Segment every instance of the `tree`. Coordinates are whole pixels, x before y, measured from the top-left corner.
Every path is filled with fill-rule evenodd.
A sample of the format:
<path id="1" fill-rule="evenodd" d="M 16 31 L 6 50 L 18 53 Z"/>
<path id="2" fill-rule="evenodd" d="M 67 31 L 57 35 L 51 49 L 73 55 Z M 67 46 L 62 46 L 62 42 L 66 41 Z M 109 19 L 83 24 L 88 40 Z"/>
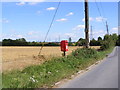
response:
<path id="1" fill-rule="evenodd" d="M 2 41 L 2 45 L 4 46 L 8 46 L 11 45 L 12 39 L 3 39 Z"/>
<path id="2" fill-rule="evenodd" d="M 101 37 L 98 37 L 98 43 L 99 45 L 97 46 L 101 46 L 102 41 L 103 41 Z"/>
<path id="3" fill-rule="evenodd" d="M 98 41 L 102 41 L 102 38 L 100 37 L 98 37 Z"/>
<path id="4" fill-rule="evenodd" d="M 120 35 L 118 35 L 118 38 L 116 44 L 118 46 L 120 46 Z"/>
<path id="5" fill-rule="evenodd" d="M 70 36 L 69 38 L 69 42 L 70 44 L 72 40 Z"/>
<path id="6" fill-rule="evenodd" d="M 21 39 L 16 39 L 17 41 L 26 42 L 25 38 L 19 38 Z"/>
<path id="7" fill-rule="evenodd" d="M 118 38 L 117 34 L 112 34 L 112 38 L 115 44 L 117 42 Z"/>
<path id="8" fill-rule="evenodd" d="M 73 46 L 71 40 L 72 42 L 72 38 L 70 37 L 69 36 L 69 40 L 68 44 L 69 46 Z"/>
<path id="9" fill-rule="evenodd" d="M 109 36 L 108 34 L 104 36 L 104 39 L 101 46 L 101 50 L 105 50 L 115 46 L 117 41 L 117 37 L 116 34 L 110 35 Z"/>
<path id="10" fill-rule="evenodd" d="M 94 39 L 93 38 L 90 42 L 90 46 L 100 46 L 100 45 L 99 41 L 98 41 Z"/>
<path id="11" fill-rule="evenodd" d="M 2 45 L 5 46 L 24 46 L 28 45 L 28 44 L 24 38 L 21 38 L 19 39 L 14 40 L 10 39 L 6 39 L 2 40 Z"/>
<path id="12" fill-rule="evenodd" d="M 86 39 L 80 38 L 77 42 L 76 44 L 79 46 L 85 46 L 86 42 Z"/>
<path id="13" fill-rule="evenodd" d="M 103 40 L 105 41 L 110 40 L 110 36 L 112 36 L 107 34 L 105 35 Z"/>

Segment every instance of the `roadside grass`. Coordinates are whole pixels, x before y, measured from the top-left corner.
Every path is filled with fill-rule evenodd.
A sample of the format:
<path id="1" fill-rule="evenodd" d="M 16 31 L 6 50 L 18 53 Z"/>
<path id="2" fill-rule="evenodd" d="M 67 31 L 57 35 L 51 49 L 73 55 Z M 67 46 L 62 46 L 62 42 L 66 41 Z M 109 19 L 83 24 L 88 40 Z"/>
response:
<path id="1" fill-rule="evenodd" d="M 2 73 L 0 73 L 0 90 L 2 89 Z"/>
<path id="2" fill-rule="evenodd" d="M 18 70 L 4 73 L 2 75 L 2 80 L 3 88 L 49 88 L 53 86 L 54 86 L 54 84 L 62 79 L 70 77 L 73 74 L 81 70 L 85 69 L 99 60 L 103 59 L 108 53 L 112 52 L 113 48 L 110 49 L 105 51 L 97 51 L 94 49 L 87 49 L 81 48 L 83 49 L 78 49 L 74 51 L 69 55 L 65 57 L 58 58 L 54 58 L 51 60 L 45 62 L 41 65 L 32 66 L 28 67 L 21 71 Z"/>

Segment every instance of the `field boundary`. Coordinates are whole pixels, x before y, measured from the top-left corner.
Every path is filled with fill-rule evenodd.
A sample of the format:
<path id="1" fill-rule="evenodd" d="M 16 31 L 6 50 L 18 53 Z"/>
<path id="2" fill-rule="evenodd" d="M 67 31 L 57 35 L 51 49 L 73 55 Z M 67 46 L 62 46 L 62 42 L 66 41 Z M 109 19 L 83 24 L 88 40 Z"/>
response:
<path id="1" fill-rule="evenodd" d="M 60 48 L 59 46 L 53 47 L 44 47 L 42 52 L 41 55 L 42 55 L 46 58 L 43 58 L 45 59 L 37 57 L 37 55 L 39 51 L 39 48 L 41 47 L 18 47 L 18 46 L 16 47 L 12 46 L 14 47 L 9 46 L 11 47 L 0 47 L 1 50 L 3 50 L 2 56 L 1 59 L 2 57 L 3 68 L 3 72 L 9 71 L 16 70 L 16 69 L 21 70 L 27 67 L 33 65 L 37 65 L 42 63 L 47 60 L 51 60 L 51 58 L 58 57 L 62 57 L 62 51 L 61 53 Z M 66 54 L 68 55 L 73 51 L 78 48 L 82 48 L 83 47 L 73 46 L 69 46 L 69 50 Z M 101 47 L 99 46 L 95 47 L 90 47 L 93 48 L 98 49 Z M 15 63 L 16 65 L 16 66 L 14 65 Z M 52 53 L 51 51 L 52 49 Z M 21 68 L 22 66 L 22 69 Z"/>
<path id="2" fill-rule="evenodd" d="M 73 75 L 77 73 L 80 73 L 80 70 L 88 70 L 89 66 L 93 65 L 97 62 L 103 59 L 108 53 L 112 52 L 113 48 L 110 49 L 105 51 L 101 51 L 99 52 L 93 49 L 86 49 L 82 48 L 84 49 L 78 49 L 75 51 L 71 53 L 73 54 L 66 56 L 68 57 L 60 58 L 56 58 L 52 60 L 46 62 L 41 65 L 35 66 L 31 66 L 26 68 L 22 71 L 15 71 L 3 74 L 3 87 L 6 88 L 11 88 L 9 87 L 16 88 L 49 88 L 53 88 L 56 83 L 58 84 L 61 80 L 69 78 Z"/>

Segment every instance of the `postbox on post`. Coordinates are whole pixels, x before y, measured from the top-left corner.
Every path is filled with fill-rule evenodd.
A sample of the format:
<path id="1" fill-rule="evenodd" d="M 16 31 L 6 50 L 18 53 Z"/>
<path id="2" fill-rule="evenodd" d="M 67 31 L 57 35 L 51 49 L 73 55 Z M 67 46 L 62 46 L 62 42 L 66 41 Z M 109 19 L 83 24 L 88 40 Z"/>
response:
<path id="1" fill-rule="evenodd" d="M 64 52 L 63 55 L 64 57 L 65 55 L 66 50 L 67 52 L 68 50 L 68 41 L 66 40 L 62 40 L 60 44 L 61 48 L 61 52 L 62 50 Z"/>

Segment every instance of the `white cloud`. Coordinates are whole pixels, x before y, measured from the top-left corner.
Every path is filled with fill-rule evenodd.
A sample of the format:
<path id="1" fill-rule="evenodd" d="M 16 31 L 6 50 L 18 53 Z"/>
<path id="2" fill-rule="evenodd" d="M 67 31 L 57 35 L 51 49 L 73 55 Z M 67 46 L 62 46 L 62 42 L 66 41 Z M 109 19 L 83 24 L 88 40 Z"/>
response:
<path id="1" fill-rule="evenodd" d="M 35 5 L 41 2 L 44 2 L 46 0 L 20 0 L 20 2 L 15 4 L 20 6 L 28 4 L 29 5 Z"/>
<path id="2" fill-rule="evenodd" d="M 42 11 L 37 11 L 37 14 L 40 14 L 41 12 Z"/>
<path id="3" fill-rule="evenodd" d="M 118 26 L 118 33 L 120 36 L 120 26 Z"/>
<path id="4" fill-rule="evenodd" d="M 65 36 L 72 37 L 76 37 L 75 33 L 65 33 Z"/>
<path id="5" fill-rule="evenodd" d="M 60 19 L 56 20 L 56 21 L 61 22 L 67 21 L 67 19 L 65 18 Z"/>
<path id="6" fill-rule="evenodd" d="M 72 29 L 75 30 L 85 29 L 85 25 L 78 25 L 74 28 Z"/>
<path id="7" fill-rule="evenodd" d="M 24 2 L 20 2 L 15 4 L 21 6 L 27 4 Z"/>
<path id="8" fill-rule="evenodd" d="M 82 20 L 84 23 L 85 19 L 85 18 L 83 18 Z"/>
<path id="9" fill-rule="evenodd" d="M 96 2 L 119 2 L 119 0 L 96 0 Z M 74 1 L 73 0 L 64 0 L 62 2 L 83 2 L 83 0 L 74 0 Z M 17 2 L 18 0 L 1 0 L 2 2 Z M 59 2 L 59 0 L 45 0 L 46 2 Z M 89 0 L 89 2 L 94 2 L 94 0 Z M 27 0 L 27 1 L 33 1 L 33 0 Z M 22 1 L 22 0 L 21 0 Z M 24 1 L 24 0 L 23 1 Z"/>
<path id="10" fill-rule="evenodd" d="M 75 14 L 72 12 L 69 13 L 65 16 L 70 16 Z"/>
<path id="11" fill-rule="evenodd" d="M 39 3 L 37 2 L 28 2 L 30 3 L 24 2 L 18 2 L 20 3 L 16 3 L 16 5 L 21 6 L 28 4 L 29 5 L 35 5 Z"/>
<path id="12" fill-rule="evenodd" d="M 28 32 L 28 35 L 35 35 L 39 32 L 35 31 L 32 31 Z"/>
<path id="13" fill-rule="evenodd" d="M 98 22 L 101 22 L 107 20 L 107 18 L 99 17 L 94 18 L 90 17 L 89 20 L 90 21 L 94 21 L 94 20 Z M 85 22 L 85 18 L 83 18 L 82 21 Z"/>
<path id="14" fill-rule="evenodd" d="M 28 40 L 35 41 L 35 40 L 39 41 L 43 41 L 45 36 L 44 37 L 45 34 L 40 31 L 28 31 L 30 32 L 26 33 L 26 35 L 25 35 Z"/>
<path id="15" fill-rule="evenodd" d="M 99 36 L 103 38 L 104 36 L 107 32 L 104 30 L 95 30 L 93 33 L 93 38 L 97 39 Z M 90 35 L 90 37 L 91 37 L 91 36 Z"/>
<path id="16" fill-rule="evenodd" d="M 97 30 L 99 31 L 95 31 L 94 30 L 93 35 L 105 34 L 105 31 L 103 30 Z"/>
<path id="17" fill-rule="evenodd" d="M 118 29 L 118 27 L 115 27 L 111 29 L 117 31 Z"/>
<path id="18" fill-rule="evenodd" d="M 44 2 L 46 0 L 18 0 L 21 2 Z"/>
<path id="19" fill-rule="evenodd" d="M 54 7 L 48 7 L 50 8 L 45 9 L 49 11 L 57 9 Z"/>
<path id="20" fill-rule="evenodd" d="M 30 2 L 27 4 L 31 5 L 35 5 L 39 3 L 37 2 Z"/>
<path id="21" fill-rule="evenodd" d="M 16 35 L 17 38 L 23 38 L 23 35 Z"/>
<path id="22" fill-rule="evenodd" d="M 1 20 L 0 21 L 0 22 L 5 23 L 9 23 L 10 21 L 8 19 L 4 18 Z"/>
<path id="23" fill-rule="evenodd" d="M 100 17 L 96 17 L 96 21 L 98 22 L 102 22 L 103 21 L 108 19 L 106 18 Z"/>
<path id="24" fill-rule="evenodd" d="M 27 33 L 21 34 L 17 32 L 18 33 L 11 33 L 11 32 L 8 34 L 3 34 L 3 32 L 1 36 L 3 40 L 4 39 L 8 39 L 8 38 L 12 39 L 25 38 L 27 40 L 34 40 L 32 41 L 41 39 L 41 42 L 44 38 L 43 35 L 45 34 L 42 34 L 38 31 L 30 31 Z"/>
<path id="25" fill-rule="evenodd" d="M 107 31 L 105 30 L 96 30 L 94 31 L 93 32 L 93 36 L 96 40 L 99 36 L 103 37 L 105 36 L 103 35 L 107 34 Z M 109 31 L 110 35 L 111 34 L 115 33 L 118 34 L 118 29 L 119 28 L 115 27 L 110 30 Z"/>
<path id="26" fill-rule="evenodd" d="M 7 38 L 14 39 L 21 38 L 25 38 L 23 35 L 15 33 L 6 34 L 2 33 L 2 39 L 9 39 Z"/>
<path id="27" fill-rule="evenodd" d="M 111 29 L 110 32 L 111 34 L 115 33 L 118 34 L 118 27 L 115 27 Z"/>
<path id="28" fill-rule="evenodd" d="M 34 2 L 43 2 L 47 0 L 23 0 L 25 1 L 29 2 L 27 1 Z"/>
<path id="29" fill-rule="evenodd" d="M 90 16 L 89 21 L 93 21 L 95 19 L 91 17 Z M 82 21 L 85 22 L 85 18 L 83 18 Z"/>

